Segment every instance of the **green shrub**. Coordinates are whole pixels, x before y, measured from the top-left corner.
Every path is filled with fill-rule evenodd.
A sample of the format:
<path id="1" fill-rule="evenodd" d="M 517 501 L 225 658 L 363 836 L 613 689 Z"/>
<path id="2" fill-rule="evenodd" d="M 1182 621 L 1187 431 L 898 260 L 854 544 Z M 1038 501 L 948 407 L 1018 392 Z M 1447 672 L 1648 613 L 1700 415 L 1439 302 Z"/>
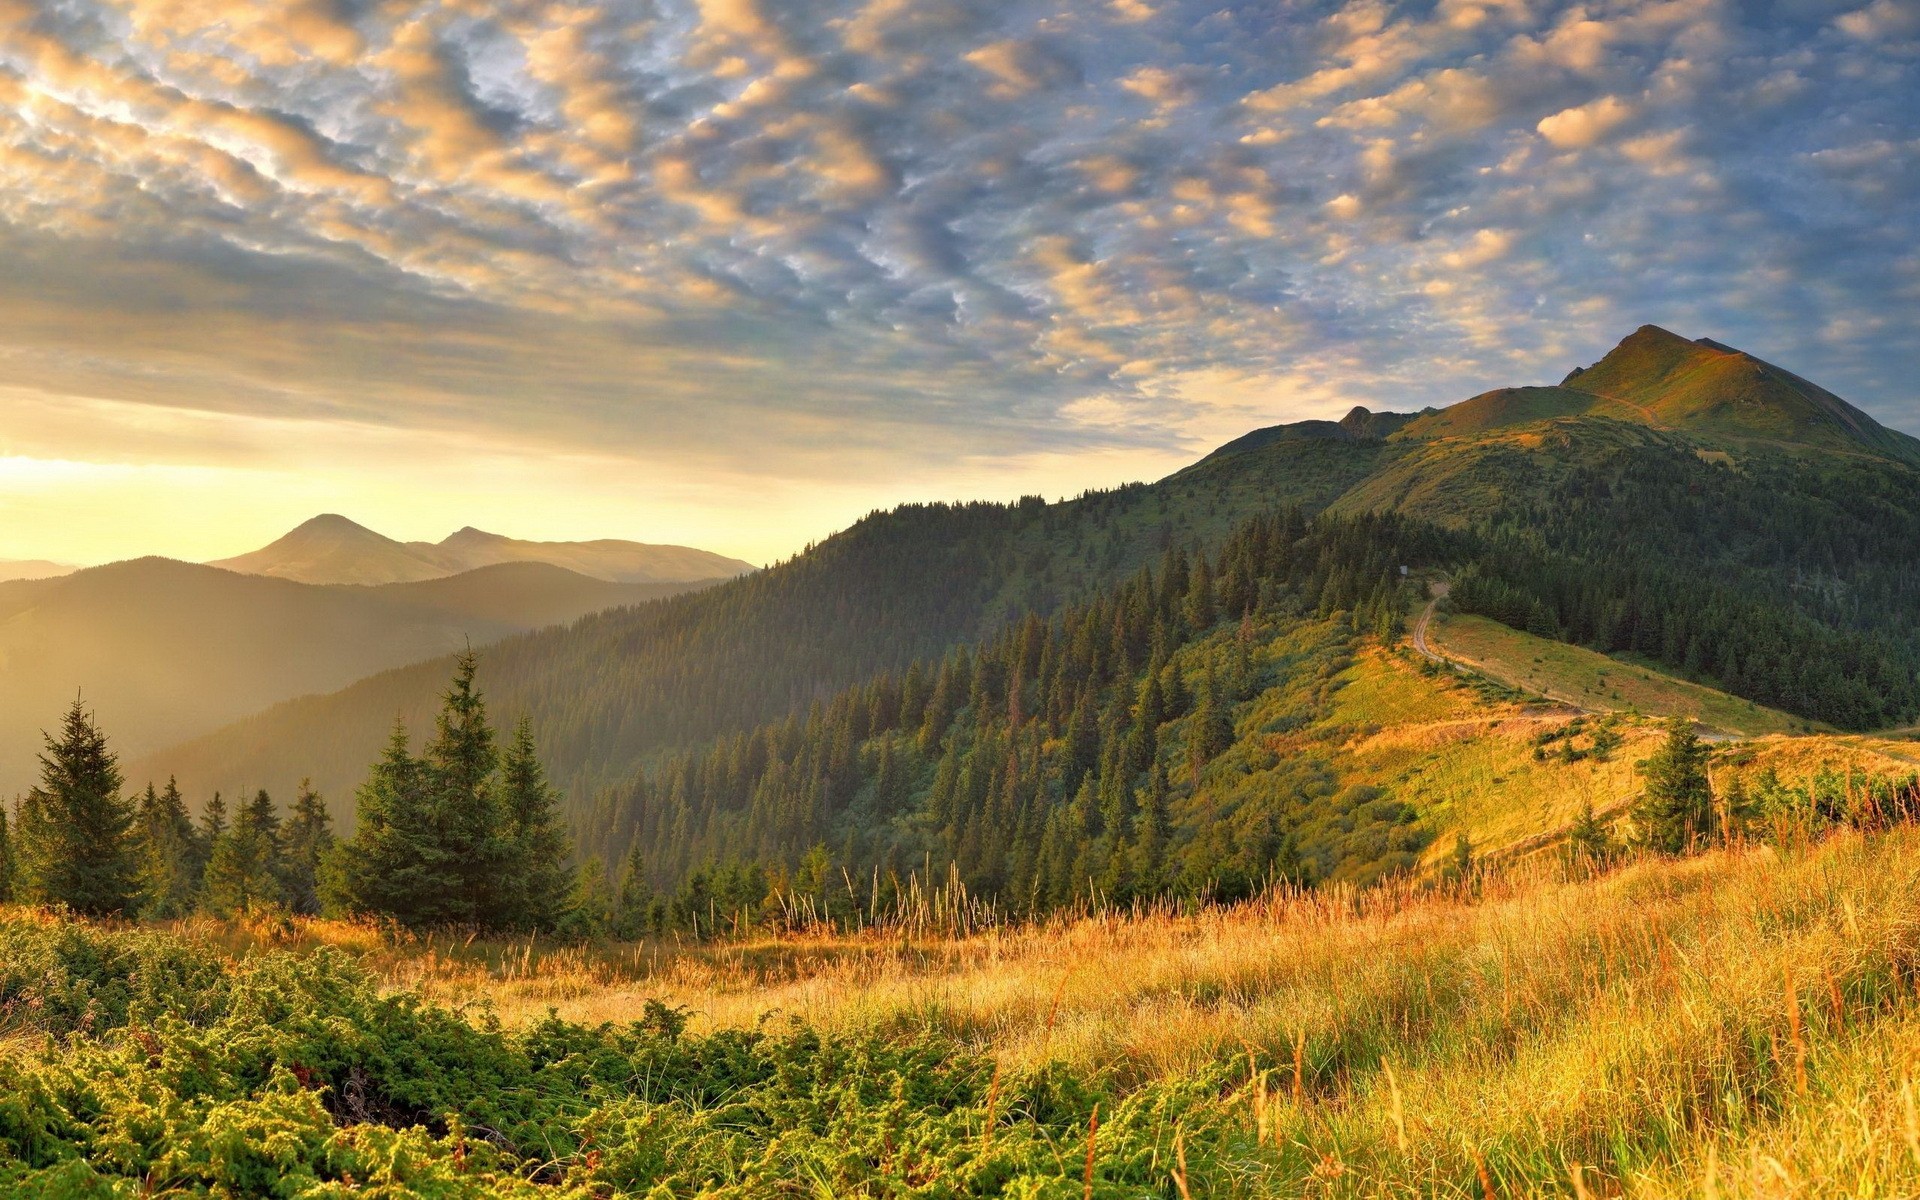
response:
<path id="1" fill-rule="evenodd" d="M 739 1197 L 808 1194 L 895 1196 L 1081 1196 L 1088 1131 L 1097 1109 L 1095 1196 L 1169 1196 L 1176 1129 L 1197 1182 L 1230 1145 L 1219 1101 L 1228 1081 L 1211 1073 L 1131 1091 L 1057 1066 L 996 1076 L 993 1062 L 942 1038 L 917 1033 L 828 1036 L 797 1022 L 688 1037 L 683 1013 L 653 1003 L 635 1024 L 588 1027 L 551 1017 L 518 1031 L 406 995 L 382 995 L 373 977 L 343 953 L 273 954 L 234 963 L 161 934 L 0 922 L 4 992 L 34 1028 L 54 1034 L 37 1050 L 0 1061 L 0 1194 L 51 1198 L 181 1193 L 245 1197 L 622 1195 Z"/>

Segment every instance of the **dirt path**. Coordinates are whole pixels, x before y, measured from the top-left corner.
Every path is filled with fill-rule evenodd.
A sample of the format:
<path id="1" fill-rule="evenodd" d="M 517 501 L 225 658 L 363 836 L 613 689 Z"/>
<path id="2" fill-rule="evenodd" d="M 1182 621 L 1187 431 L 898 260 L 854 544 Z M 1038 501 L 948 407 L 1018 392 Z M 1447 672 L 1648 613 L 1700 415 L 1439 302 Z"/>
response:
<path id="1" fill-rule="evenodd" d="M 1428 627 L 1437 607 L 1438 602 L 1448 594 L 1450 585 L 1444 581 L 1435 581 L 1429 584 L 1430 600 L 1416 620 L 1411 637 L 1412 644 L 1418 653 L 1435 663 L 1446 663 L 1445 659 L 1431 650 L 1427 640 Z"/>

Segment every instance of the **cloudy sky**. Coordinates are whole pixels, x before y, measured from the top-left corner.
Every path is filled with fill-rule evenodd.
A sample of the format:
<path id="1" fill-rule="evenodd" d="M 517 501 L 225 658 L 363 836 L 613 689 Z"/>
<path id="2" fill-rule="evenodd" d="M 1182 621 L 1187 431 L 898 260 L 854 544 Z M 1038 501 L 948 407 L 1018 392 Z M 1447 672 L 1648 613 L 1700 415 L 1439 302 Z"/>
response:
<path id="1" fill-rule="evenodd" d="M 1294 2 L 835 0 L 0 0 L 0 556 L 95 561 L 147 551 L 206 558 L 250 548 L 318 510 L 341 511 L 398 536 L 436 537 L 467 523 L 531 537 L 619 536 L 697 544 L 763 561 L 900 499 L 1064 493 L 1164 473 L 1246 428 L 1304 416 L 1448 402 L 1498 384 L 1551 381 L 1646 321 L 1731 342 L 1815 378 L 1895 425 L 1920 432 L 1920 0 L 1487 0 Z"/>

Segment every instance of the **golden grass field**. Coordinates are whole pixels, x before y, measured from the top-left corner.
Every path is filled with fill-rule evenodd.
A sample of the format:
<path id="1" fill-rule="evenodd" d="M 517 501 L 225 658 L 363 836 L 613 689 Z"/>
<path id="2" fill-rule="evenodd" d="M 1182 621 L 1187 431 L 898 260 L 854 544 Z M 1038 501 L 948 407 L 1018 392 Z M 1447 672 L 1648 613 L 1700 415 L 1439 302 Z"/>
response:
<path id="1" fill-rule="evenodd" d="M 1874 838 L 1846 832 L 1810 848 L 1734 847 L 1686 861 L 1639 861 L 1595 879 L 1568 879 L 1544 860 L 1486 880 L 1475 894 L 1403 886 L 1284 895 L 1234 909 L 1103 916 L 957 938 L 904 938 L 894 933 L 762 937 L 706 946 L 650 944 L 585 947 L 438 938 L 392 946 L 361 928 L 321 921 L 253 927 L 200 923 L 181 930 L 245 954 L 268 946 L 355 946 L 394 985 L 521 1023 L 550 1011 L 585 1022 L 632 1020 L 651 997 L 688 1007 L 698 1030 L 798 1017 L 825 1029 L 938 1030 L 1015 1065 L 1054 1059 L 1135 1081 L 1171 1078 L 1221 1060 L 1244 1064 L 1234 1096 L 1248 1126 L 1277 1159 L 1287 1195 L 1906 1196 L 1920 1194 L 1920 1125 L 1913 1082 L 1920 1036 L 1920 831 L 1903 829 Z"/>

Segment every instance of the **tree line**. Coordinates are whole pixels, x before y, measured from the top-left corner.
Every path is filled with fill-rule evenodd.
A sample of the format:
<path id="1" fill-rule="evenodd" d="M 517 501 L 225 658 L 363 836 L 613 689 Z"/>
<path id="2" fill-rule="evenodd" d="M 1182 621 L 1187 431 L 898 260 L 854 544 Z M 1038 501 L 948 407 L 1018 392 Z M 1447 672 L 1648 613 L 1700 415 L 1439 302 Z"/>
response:
<path id="1" fill-rule="evenodd" d="M 196 822 L 174 782 L 127 797 L 116 755 L 85 706 L 77 700 L 64 715 L 59 733 L 47 735 L 40 783 L 18 801 L 11 818 L 0 808 L 0 898 L 65 905 L 78 913 L 163 919 L 204 911 L 224 916 L 273 906 L 297 913 L 319 913 L 321 871 L 334 846 L 330 819 L 320 796 L 304 786 L 284 818 L 267 791 L 259 791 L 230 814 L 225 800 L 216 792 Z"/>
<path id="2" fill-rule="evenodd" d="M 405 726 L 396 726 L 388 748 L 356 795 L 357 823 L 352 838 L 337 840 L 321 796 L 304 786 L 284 817 L 264 789 L 231 813 L 217 792 L 196 823 L 175 783 L 127 796 L 118 760 L 90 712 L 76 699 L 41 755 L 41 781 L 17 803 L 10 822 L 0 810 L 0 898 L 63 906 L 85 915 L 167 918 L 203 911 L 222 916 L 267 912 L 372 916 L 415 927 L 453 925 L 499 930 L 543 931 L 559 928 L 574 911 L 570 837 L 524 720 L 502 747 L 475 684 L 478 660 L 470 653 L 459 658 L 432 736 L 415 756 Z"/>

